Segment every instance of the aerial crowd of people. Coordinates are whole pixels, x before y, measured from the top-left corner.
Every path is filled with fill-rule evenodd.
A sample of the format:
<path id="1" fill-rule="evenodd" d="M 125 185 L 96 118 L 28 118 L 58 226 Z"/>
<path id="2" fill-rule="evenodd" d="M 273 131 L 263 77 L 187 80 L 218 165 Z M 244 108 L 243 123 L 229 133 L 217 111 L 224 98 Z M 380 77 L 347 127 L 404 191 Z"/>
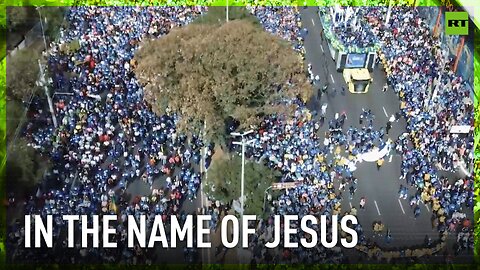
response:
<path id="1" fill-rule="evenodd" d="M 55 129 L 45 110 L 35 112 L 24 132 L 33 147 L 51 159 L 54 168 L 36 193 L 25 201 L 25 214 L 55 215 L 55 238 L 63 240 L 52 250 L 23 248 L 24 234 L 22 222 L 18 221 L 9 227 L 7 244 L 13 261 L 72 263 L 115 262 L 139 264 L 163 260 L 152 250 L 126 247 L 126 216 L 147 214 L 149 227 L 155 215 L 160 215 L 167 223 L 170 215 L 185 216 L 186 212 L 182 207 L 186 200 L 195 200 L 203 177 L 202 157 L 210 161 L 214 147 L 195 135 L 190 137 L 177 133 L 175 126 L 178 117 L 174 114 L 155 115 L 143 99 L 143 91 L 133 73 L 136 63 L 132 58 L 142 39 L 166 35 L 171 28 L 185 25 L 208 9 L 201 7 L 72 7 L 67 16 L 69 27 L 62 30 L 60 41 L 51 45 L 48 54 L 48 69 L 52 75 L 54 89 L 74 94 L 54 97 L 56 115 L 60 125 Z M 358 126 L 345 126 L 346 116 L 346 112 L 338 112 L 335 117 L 326 121 L 299 100 L 288 101 L 297 107 L 293 116 L 269 115 L 249 138 L 254 140 L 253 147 L 248 147 L 246 156 L 281 172 L 281 182 L 302 183 L 283 191 L 278 198 L 269 198 L 265 211 L 270 215 L 258 224 L 257 234 L 250 239 L 252 256 L 258 262 L 322 262 L 337 263 L 345 261 L 344 251 L 339 248 L 292 249 L 266 250 L 263 243 L 271 240 L 273 227 L 272 215 L 358 215 L 357 208 L 365 208 L 365 198 L 348 209 L 342 209 L 342 202 L 353 198 L 360 180 L 354 176 L 359 156 L 391 144 L 402 158 L 400 180 L 390 179 L 399 183 L 399 197 L 408 201 L 416 218 L 420 215 L 420 201 L 432 208 L 432 226 L 436 227 L 443 242 L 446 232 L 457 233 L 457 252 L 473 247 L 473 227 L 463 213 L 473 208 L 473 177 L 469 175 L 461 179 L 449 179 L 443 172 L 454 171 L 460 166 L 467 168 L 473 163 L 473 136 L 462 136 L 448 132 L 451 125 L 473 125 L 473 105 L 463 102 L 470 94 L 463 81 L 443 61 L 442 49 L 429 32 L 429 28 L 413 8 L 393 8 L 389 28 L 381 22 L 386 8 L 364 8 L 355 23 L 373 30 L 352 35 L 343 42 L 363 43 L 378 39 L 389 86 L 397 93 L 401 103 L 399 116 L 406 120 L 408 131 L 393 142 L 385 136 L 391 127 L 375 127 L 372 122 L 375 116 L 368 108 L 363 111 Z M 68 256 L 54 256 L 67 245 L 63 238 L 66 225 L 60 215 L 69 214 L 93 215 L 102 213 L 117 214 L 120 218 L 116 226 L 119 249 L 80 248 L 67 250 Z M 305 52 L 299 14 L 294 7 L 249 7 L 250 12 L 255 15 L 266 30 L 291 42 L 294 49 L 303 57 Z M 359 233 L 359 250 L 368 253 L 379 246 L 364 233 L 363 223 L 353 227 Z M 136 181 L 144 181 L 150 189 L 150 197 L 128 193 L 129 185 Z M 213 204 L 204 212 L 215 216 L 211 226 L 214 230 L 218 225 L 221 206 Z M 184 249 L 185 259 L 191 262 L 198 260 L 198 250 Z M 66 52 L 64 48 L 73 42 L 79 42 L 79 50 Z M 335 25 L 336 33 L 351 24 Z M 406 255 L 403 250 L 398 250 L 399 258 Z M 438 94 L 432 97 L 431 93 L 436 86 Z M 393 241 L 388 231 L 385 239 Z M 319 132 L 325 125 L 327 132 Z"/>
<path id="2" fill-rule="evenodd" d="M 180 214 L 182 202 L 187 199 L 194 200 L 199 188 L 201 177 L 198 167 L 204 142 L 197 135 L 189 138 L 175 131 L 176 118 L 174 114 L 158 116 L 153 113 L 143 99 L 143 92 L 133 74 L 135 50 L 142 39 L 158 37 L 168 33 L 171 28 L 187 24 L 207 9 L 203 7 L 151 7 L 147 8 L 133 7 L 75 7 L 68 12 L 69 29 L 62 29 L 62 38 L 49 49 L 48 68 L 52 75 L 54 89 L 60 92 L 70 92 L 74 95 L 54 95 L 55 110 L 59 125 L 55 131 L 50 120 L 46 123 L 41 123 L 42 115 L 36 112 L 25 132 L 33 147 L 51 158 L 53 165 L 49 183 L 39 186 L 38 192 L 26 200 L 26 214 L 53 215 L 55 222 L 55 239 L 61 239 L 61 233 L 67 227 L 61 216 L 67 214 L 94 215 L 101 214 L 117 214 L 121 217 L 117 225 L 119 249 L 68 249 L 69 256 L 55 256 L 56 252 L 67 244 L 62 240 L 54 249 L 22 249 L 24 239 L 19 220 L 11 229 L 8 241 L 11 246 L 13 260 L 43 261 L 73 263 L 100 262 L 148 263 L 154 258 L 141 249 L 128 249 L 125 243 L 126 215 L 160 215 L 166 220 L 169 215 Z M 150 187 L 153 196 L 130 196 L 126 190 L 132 181 L 145 181 Z M 165 179 L 166 185 L 159 187 L 153 187 L 153 180 L 158 177 Z M 71 51 L 63 49 L 74 42 L 80 43 L 79 50 Z"/>
<path id="3" fill-rule="evenodd" d="M 451 227 L 453 232 L 468 233 L 468 237 L 462 237 L 455 252 L 462 250 L 473 250 L 473 229 L 468 218 L 457 213 L 466 213 L 473 210 L 473 175 L 467 171 L 473 163 L 473 147 L 474 139 L 471 134 L 457 134 L 450 132 L 451 126 L 473 126 L 473 104 L 468 102 L 471 91 L 461 77 L 453 72 L 451 59 L 445 62 L 444 57 L 446 53 L 439 40 L 432 38 L 426 21 L 419 17 L 416 9 L 396 7 L 392 9 L 392 15 L 389 27 L 380 24 L 372 25 L 377 31 L 383 44 L 381 55 L 385 60 L 388 81 L 400 98 L 402 114 L 407 121 L 408 134 L 398 139 L 398 149 L 402 156 L 402 174 L 400 178 L 405 180 L 406 184 L 416 187 L 417 193 L 412 196 L 411 201 L 416 199 L 434 207 L 432 219 L 441 233 Z M 467 173 L 461 180 L 441 175 L 445 171 L 453 172 L 462 168 Z M 371 9 L 369 16 L 378 16 L 385 10 L 379 9 Z M 417 203 L 416 212 L 420 211 Z"/>
<path id="4" fill-rule="evenodd" d="M 320 10 L 325 22 L 324 27 L 333 34 L 333 38 L 339 41 L 347 52 L 364 52 L 374 48 L 378 43 L 378 37 L 372 32 L 371 28 L 361 23 L 364 19 L 365 13 L 369 10 L 365 9 L 361 9 L 353 7 L 343 8 L 338 8 L 333 17 L 330 16 L 330 7 L 321 7 Z"/>
<path id="5" fill-rule="evenodd" d="M 330 120 L 328 133 L 318 135 L 319 128 L 323 123 L 319 121 L 300 103 L 293 119 L 270 118 L 265 120 L 257 134 L 250 136 L 255 139 L 254 145 L 246 154 L 261 160 L 265 159 L 269 167 L 282 171 L 282 181 L 301 181 L 302 185 L 286 190 L 284 196 L 271 200 L 271 214 L 341 214 L 342 189 L 349 185 L 350 199 L 355 192 L 357 180 L 353 175 L 355 159 L 358 154 L 370 151 L 375 147 L 382 149 L 388 142 L 383 141 L 384 135 L 391 127 L 392 123 L 402 117 L 406 119 L 408 132 L 396 140 L 395 147 L 402 158 L 400 179 L 406 180 L 404 186 L 400 184 L 400 198 L 409 200 L 415 219 L 421 214 L 420 202 L 432 208 L 431 224 L 439 231 L 439 239 L 434 246 L 431 239 L 417 249 L 408 248 L 387 252 L 383 256 L 375 256 L 379 260 L 405 257 L 406 251 L 412 257 L 420 257 L 437 252 L 445 240 L 447 231 L 458 235 L 454 251 L 456 255 L 463 250 L 473 250 L 473 227 L 468 217 L 463 212 L 473 210 L 473 175 L 467 175 L 460 179 L 451 179 L 442 175 L 444 171 L 453 172 L 461 166 L 469 167 L 473 162 L 473 137 L 449 133 L 452 125 L 473 125 L 473 104 L 464 101 L 469 97 L 470 91 L 462 81 L 441 58 L 443 48 L 432 49 L 439 42 L 431 37 L 428 26 L 415 8 L 392 8 L 390 29 L 381 23 L 386 8 L 354 8 L 362 29 L 371 29 L 378 35 L 371 38 L 380 40 L 381 48 L 379 55 L 384 61 L 388 84 L 399 95 L 401 111 L 390 118 L 386 127 L 375 130 L 372 125 L 373 114 L 365 109 L 359 120 L 361 128 L 349 127 L 347 132 L 343 131 L 342 117 L 337 114 L 335 118 Z M 340 258 L 319 250 L 312 258 L 310 251 L 300 248 L 285 250 L 278 260 L 285 262 L 316 260 L 334 262 Z M 377 244 L 365 238 L 361 225 L 357 225 L 362 250 L 370 255 L 379 248 Z M 261 246 L 271 237 L 271 222 L 264 224 L 266 238 L 254 243 Z M 438 87 L 438 95 L 428 107 L 423 104 L 434 87 Z M 342 23 L 332 26 L 336 28 L 351 28 L 349 24 Z M 259 252 L 258 260 L 274 258 Z M 364 208 L 365 200 L 362 196 L 359 208 Z M 360 33 L 361 39 L 373 32 Z M 376 164 L 380 168 L 384 159 L 380 159 Z M 385 236 L 391 241 L 391 234 L 386 232 Z M 342 214 L 352 213 L 351 209 Z M 406 187 L 413 187 L 413 192 Z M 289 11 L 282 10 L 281 14 Z M 272 27 L 267 23 L 266 28 Z M 300 27 L 295 31 L 300 32 Z"/>

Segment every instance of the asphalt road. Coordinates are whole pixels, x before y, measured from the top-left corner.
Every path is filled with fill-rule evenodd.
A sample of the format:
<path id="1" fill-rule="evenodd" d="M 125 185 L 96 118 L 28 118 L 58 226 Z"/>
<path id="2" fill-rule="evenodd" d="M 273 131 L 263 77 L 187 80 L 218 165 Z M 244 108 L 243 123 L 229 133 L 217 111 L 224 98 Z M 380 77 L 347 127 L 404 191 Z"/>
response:
<path id="1" fill-rule="evenodd" d="M 379 246 L 387 248 L 410 247 L 423 244 L 427 234 L 435 241 L 439 238 L 438 233 L 432 228 L 430 218 L 432 213 L 428 206 L 421 204 L 421 214 L 416 220 L 408 201 L 400 199 L 398 193 L 401 184 L 405 185 L 405 181 L 399 179 L 401 172 L 401 157 L 392 151 L 379 171 L 375 163 L 369 162 L 358 163 L 354 174 L 358 179 L 358 188 L 351 201 L 345 194 L 341 209 L 348 210 L 351 204 L 358 209 L 358 218 L 368 237 L 373 235 L 371 224 L 375 221 L 382 221 L 386 228 L 390 229 L 393 239 L 390 244 L 385 243 L 384 237 L 373 238 Z M 302 26 L 309 31 L 305 38 L 306 64 L 312 63 L 312 72 L 320 77 L 320 88 L 328 80 L 331 90 L 334 86 L 337 90 L 337 95 L 323 96 L 319 102 L 315 95 L 308 104 L 309 109 L 320 111 L 321 104 L 328 102 L 326 122 L 334 117 L 335 113 L 346 112 L 347 116 L 345 127 L 353 126 L 359 127 L 359 117 L 363 108 L 370 109 L 375 116 L 374 126 L 377 130 L 385 126 L 390 116 L 399 110 L 399 100 L 396 94 L 390 89 L 385 92 L 381 91 L 386 82 L 385 74 L 382 65 L 376 66 L 372 74 L 373 81 L 367 94 L 353 94 L 347 91 L 345 95 L 340 94 L 342 87 L 348 88 L 341 73 L 336 71 L 335 63 L 331 56 L 326 40 L 321 38 L 320 34 L 322 28 L 317 7 L 299 8 L 301 14 Z M 394 123 L 389 133 L 385 138 L 391 138 L 394 142 L 398 136 L 406 131 L 406 124 L 404 118 Z M 367 201 L 365 210 L 359 210 L 359 199 L 365 196 Z M 463 175 L 458 173 L 450 175 L 452 182 Z M 408 198 L 416 191 L 411 187 Z M 322 131 L 327 131 L 328 125 L 322 126 Z"/>

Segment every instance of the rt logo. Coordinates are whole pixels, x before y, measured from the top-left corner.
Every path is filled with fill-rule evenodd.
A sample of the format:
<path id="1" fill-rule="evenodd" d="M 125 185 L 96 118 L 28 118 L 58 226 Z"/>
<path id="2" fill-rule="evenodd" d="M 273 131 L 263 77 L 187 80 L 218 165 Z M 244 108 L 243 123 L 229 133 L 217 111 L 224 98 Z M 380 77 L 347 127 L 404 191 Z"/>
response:
<path id="1" fill-rule="evenodd" d="M 468 13 L 466 12 L 446 12 L 445 15 L 446 24 L 445 29 L 445 33 L 448 35 L 468 35 Z"/>

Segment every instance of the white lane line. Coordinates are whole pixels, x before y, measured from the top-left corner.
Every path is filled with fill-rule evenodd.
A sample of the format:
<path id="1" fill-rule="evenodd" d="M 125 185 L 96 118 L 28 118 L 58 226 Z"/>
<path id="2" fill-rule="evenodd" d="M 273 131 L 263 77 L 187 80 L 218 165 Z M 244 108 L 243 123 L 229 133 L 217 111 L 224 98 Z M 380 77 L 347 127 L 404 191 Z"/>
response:
<path id="1" fill-rule="evenodd" d="M 379 217 L 381 214 L 379 210 L 379 208 L 377 203 L 374 199 L 374 203 L 376 207 Z"/>
<path id="2" fill-rule="evenodd" d="M 382 107 L 385 115 L 386 115 L 387 118 L 389 118 L 389 116 L 385 108 L 386 107 Z"/>
<path id="3" fill-rule="evenodd" d="M 403 213 L 404 215 L 405 213 L 405 212 L 402 204 L 400 199 L 398 199 L 399 204 Z"/>
<path id="4" fill-rule="evenodd" d="M 390 155 L 389 160 L 389 162 L 392 162 L 393 156 L 394 155 Z"/>
<path id="5" fill-rule="evenodd" d="M 333 83 L 335 83 L 335 82 L 333 78 L 332 74 L 330 74 L 330 77 Z"/>
<path id="6" fill-rule="evenodd" d="M 315 24 L 313 18 L 311 19 L 313 26 L 315 26 Z"/>
<path id="7" fill-rule="evenodd" d="M 351 201 L 350 203 L 349 201 L 350 209 L 354 208 L 353 207 Z"/>
<path id="8" fill-rule="evenodd" d="M 324 52 L 324 50 L 323 45 L 320 45 L 322 52 Z"/>

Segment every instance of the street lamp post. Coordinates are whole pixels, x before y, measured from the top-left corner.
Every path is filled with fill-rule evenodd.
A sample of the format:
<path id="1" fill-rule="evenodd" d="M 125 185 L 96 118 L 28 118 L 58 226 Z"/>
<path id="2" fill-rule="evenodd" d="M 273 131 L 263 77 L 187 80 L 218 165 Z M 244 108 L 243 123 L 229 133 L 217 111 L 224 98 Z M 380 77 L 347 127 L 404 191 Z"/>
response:
<path id="1" fill-rule="evenodd" d="M 41 27 L 43 40 L 45 48 L 45 50 L 47 50 L 47 46 L 46 39 L 45 35 L 44 28 L 42 20 L 41 11 L 40 13 L 40 8 L 44 7 L 42 6 L 37 6 L 36 9 L 39 15 Z"/>
<path id="2" fill-rule="evenodd" d="M 38 85 L 43 87 L 46 96 L 48 101 L 49 109 L 51 113 L 54 126 L 56 129 L 58 126 L 57 121 L 54 110 L 53 105 L 52 99 L 49 93 L 47 85 L 48 82 L 46 81 L 44 72 L 44 68 L 42 65 L 40 60 L 38 60 L 40 76 L 39 84 Z M 39 15 L 39 19 L 40 21 L 43 40 L 44 45 L 45 49 L 45 53 L 46 53 L 48 48 L 47 45 L 44 28 L 41 14 L 40 9 L 44 6 L 37 6 L 36 9 Z"/>
<path id="3" fill-rule="evenodd" d="M 55 128 L 59 127 L 58 126 L 57 121 L 55 114 L 55 111 L 54 111 L 52 99 L 49 92 L 47 84 L 49 83 L 45 80 L 44 68 L 41 63 L 40 59 L 38 60 L 39 70 L 39 80 L 37 83 L 37 85 L 43 87 L 45 94 L 47 98 L 48 103 L 50 112 L 51 112 L 52 120 Z"/>
<path id="4" fill-rule="evenodd" d="M 392 0 L 390 0 L 388 6 L 388 8 L 385 20 L 385 24 L 388 25 L 390 20 L 391 14 L 392 4 Z"/>
<path id="5" fill-rule="evenodd" d="M 231 135 L 237 137 L 241 136 L 241 141 L 239 142 L 233 142 L 233 144 L 242 146 L 242 158 L 241 179 L 241 195 L 240 199 L 241 207 L 241 215 L 243 219 L 244 205 L 244 180 L 245 160 L 245 145 L 250 144 L 254 141 L 252 140 L 247 141 L 245 137 L 250 134 L 254 132 L 253 130 L 249 130 L 249 131 L 242 133 L 235 132 L 231 133 Z"/>
<path id="6" fill-rule="evenodd" d="M 242 247 L 243 241 L 243 226 L 244 204 L 244 183 L 245 161 L 245 146 L 252 143 L 255 140 L 246 140 L 246 136 L 254 132 L 253 130 L 250 130 L 243 133 L 234 132 L 230 134 L 235 137 L 241 137 L 241 141 L 239 142 L 233 142 L 233 144 L 242 146 L 242 157 L 241 178 L 241 192 L 240 201 L 241 207 L 240 232 L 240 243 L 241 241 L 240 247 Z"/>
<path id="7" fill-rule="evenodd" d="M 229 5 L 228 0 L 226 2 L 226 22 L 230 21 L 229 20 Z"/>

